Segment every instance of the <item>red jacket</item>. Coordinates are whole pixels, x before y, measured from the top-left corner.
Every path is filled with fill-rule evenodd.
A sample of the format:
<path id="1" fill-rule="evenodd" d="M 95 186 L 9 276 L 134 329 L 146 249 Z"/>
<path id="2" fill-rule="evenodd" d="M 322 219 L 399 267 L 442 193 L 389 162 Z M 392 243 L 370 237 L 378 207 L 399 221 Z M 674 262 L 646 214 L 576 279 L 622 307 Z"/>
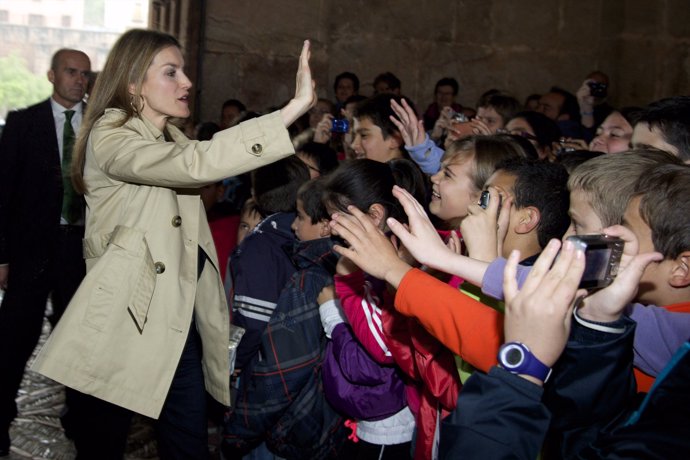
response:
<path id="1" fill-rule="evenodd" d="M 363 271 L 358 271 L 346 276 L 336 276 L 336 290 L 344 311 L 356 335 L 363 345 L 379 362 L 388 362 L 391 356 L 395 362 L 409 378 L 407 389 L 408 403 L 415 416 L 417 428 L 417 437 L 414 457 L 419 460 L 431 458 L 438 415 L 444 417 L 455 408 L 461 384 L 456 370 L 453 354 L 421 326 L 417 320 L 400 314 L 392 308 L 392 300 L 381 281 L 373 279 L 367 280 Z M 431 308 L 432 303 L 426 303 Z"/>

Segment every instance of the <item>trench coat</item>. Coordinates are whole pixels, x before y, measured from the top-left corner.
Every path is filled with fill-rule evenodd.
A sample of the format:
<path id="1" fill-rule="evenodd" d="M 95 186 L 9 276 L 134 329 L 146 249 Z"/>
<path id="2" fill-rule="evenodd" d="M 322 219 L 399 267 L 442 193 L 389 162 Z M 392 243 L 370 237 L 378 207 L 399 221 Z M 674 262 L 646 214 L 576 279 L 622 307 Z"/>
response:
<path id="1" fill-rule="evenodd" d="M 203 206 L 196 188 L 262 166 L 295 152 L 278 111 L 217 133 L 209 142 L 190 141 L 175 127 L 168 123 L 167 130 L 174 142 L 165 142 L 163 133 L 144 118 L 132 118 L 121 125 L 125 112 L 110 108 L 95 124 L 88 139 L 84 172 L 87 189 L 87 213 L 84 246 L 87 274 L 57 326 L 40 352 L 31 368 L 69 387 L 150 417 L 157 418 L 161 411 L 184 346 L 193 316 L 203 344 L 203 369 L 206 389 L 217 401 L 229 406 L 229 313 L 219 273 L 217 257 Z M 198 277 L 199 247 L 208 255 L 203 270 Z"/>

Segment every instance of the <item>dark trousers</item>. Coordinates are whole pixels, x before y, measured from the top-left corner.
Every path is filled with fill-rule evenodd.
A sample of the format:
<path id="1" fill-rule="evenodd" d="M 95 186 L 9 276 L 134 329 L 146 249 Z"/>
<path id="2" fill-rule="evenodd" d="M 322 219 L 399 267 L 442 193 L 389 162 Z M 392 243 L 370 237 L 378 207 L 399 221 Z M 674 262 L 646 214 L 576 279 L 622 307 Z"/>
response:
<path id="1" fill-rule="evenodd" d="M 32 249 L 27 247 L 26 256 L 10 260 L 8 284 L 0 310 L 0 430 L 7 429 L 17 413 L 15 400 L 22 378 L 26 364 L 40 338 L 47 299 L 51 294 L 53 309 L 53 314 L 49 319 L 54 327 L 85 275 L 85 266 L 82 253 L 83 226 L 60 226 L 55 253 L 32 256 Z"/>
<path id="2" fill-rule="evenodd" d="M 196 325 L 193 321 L 184 349 L 159 419 L 156 424 L 156 431 L 159 459 L 209 459 L 208 444 L 205 388 L 201 364 L 202 350 L 201 339 L 196 329 Z M 133 413 L 126 409 L 71 389 L 67 389 L 69 402 L 68 425 L 78 453 L 77 460 L 106 459 L 119 460 L 123 458 L 126 446 L 127 437 Z"/>

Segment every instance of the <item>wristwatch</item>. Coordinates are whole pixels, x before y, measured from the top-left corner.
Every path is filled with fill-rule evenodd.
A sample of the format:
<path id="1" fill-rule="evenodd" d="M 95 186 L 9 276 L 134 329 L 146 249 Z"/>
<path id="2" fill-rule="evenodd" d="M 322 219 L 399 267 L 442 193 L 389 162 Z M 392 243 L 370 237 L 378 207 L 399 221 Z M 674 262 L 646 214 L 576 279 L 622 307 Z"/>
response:
<path id="1" fill-rule="evenodd" d="M 545 383 L 551 373 L 551 369 L 534 356 L 528 347 L 522 343 L 518 342 L 509 342 L 500 347 L 498 354 L 498 363 L 506 370 L 514 374 L 521 374 L 530 376 L 538 379 Z"/>

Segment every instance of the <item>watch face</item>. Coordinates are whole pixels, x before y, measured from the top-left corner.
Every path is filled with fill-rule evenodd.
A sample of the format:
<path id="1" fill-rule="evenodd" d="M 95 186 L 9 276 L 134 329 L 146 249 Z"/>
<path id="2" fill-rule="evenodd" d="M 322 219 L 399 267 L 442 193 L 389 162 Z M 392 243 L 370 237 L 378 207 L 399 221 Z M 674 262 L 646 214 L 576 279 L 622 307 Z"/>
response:
<path id="1" fill-rule="evenodd" d="M 504 355 L 505 361 L 510 367 L 515 367 L 520 365 L 524 359 L 524 355 L 522 350 L 518 347 L 512 347 L 507 349 Z"/>
<path id="2" fill-rule="evenodd" d="M 551 369 L 535 357 L 531 352 L 527 346 L 519 342 L 508 342 L 501 347 L 498 354 L 498 361 L 500 365 L 508 371 L 515 374 L 525 374 L 536 378 L 542 381 L 546 381 L 550 375 Z"/>

